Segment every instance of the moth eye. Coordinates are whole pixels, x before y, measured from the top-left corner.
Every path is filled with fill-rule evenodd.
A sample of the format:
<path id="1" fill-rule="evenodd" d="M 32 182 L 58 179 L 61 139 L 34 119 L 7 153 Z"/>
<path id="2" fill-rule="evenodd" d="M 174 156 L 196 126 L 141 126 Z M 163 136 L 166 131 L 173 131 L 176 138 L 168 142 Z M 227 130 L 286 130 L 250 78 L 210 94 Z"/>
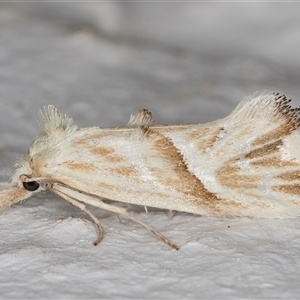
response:
<path id="1" fill-rule="evenodd" d="M 34 191 L 38 189 L 40 185 L 37 181 L 31 181 L 29 182 L 23 182 L 23 185 L 26 190 L 30 191 Z"/>

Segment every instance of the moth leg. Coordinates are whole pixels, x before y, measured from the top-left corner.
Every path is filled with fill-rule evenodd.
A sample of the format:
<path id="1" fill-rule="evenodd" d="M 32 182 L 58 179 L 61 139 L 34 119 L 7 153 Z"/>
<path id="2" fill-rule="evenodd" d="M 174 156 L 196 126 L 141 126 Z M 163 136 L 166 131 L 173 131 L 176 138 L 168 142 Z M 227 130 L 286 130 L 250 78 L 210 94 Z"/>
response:
<path id="1" fill-rule="evenodd" d="M 124 214 L 123 215 L 140 225 L 151 232 L 158 237 L 165 243 L 173 248 L 173 249 L 178 250 L 179 250 L 179 247 L 167 238 L 162 234 L 146 223 L 143 222 L 129 214 L 130 213 L 124 212 Z"/>
<path id="2" fill-rule="evenodd" d="M 120 223 L 122 223 L 122 221 L 118 213 L 117 216 Z"/>
<path id="3" fill-rule="evenodd" d="M 105 210 L 113 212 L 117 214 L 125 216 L 143 227 L 151 232 L 162 240 L 162 241 L 176 250 L 179 250 L 179 247 L 162 234 L 148 224 L 141 221 L 128 213 L 124 208 L 112 205 L 107 204 L 98 199 L 95 199 L 91 196 L 87 195 L 83 195 L 85 199 L 81 201 L 83 201 L 90 204 L 91 205 L 101 208 Z M 86 202 L 87 198 L 88 196 L 88 202 L 87 200 Z"/>
<path id="4" fill-rule="evenodd" d="M 52 191 L 56 194 L 61 197 L 68 202 L 72 204 L 72 201 L 75 201 L 75 206 L 79 208 L 83 207 L 85 209 L 84 205 L 79 207 L 79 202 L 72 199 L 76 199 L 80 201 L 99 208 L 116 213 L 116 214 L 123 215 L 140 225 L 151 232 L 158 237 L 165 243 L 175 249 L 180 250 L 178 246 L 172 242 L 162 234 L 149 225 L 137 219 L 128 213 L 125 208 L 107 204 L 100 200 L 100 199 L 88 194 L 83 193 L 77 190 L 61 184 L 57 183 L 53 183 L 51 187 L 47 188 Z M 96 221 L 99 222 L 89 211 L 88 214 L 94 221 L 97 225 Z"/>
<path id="5" fill-rule="evenodd" d="M 117 214 L 123 215 L 140 225 L 151 232 L 162 240 L 162 241 L 176 250 L 179 250 L 179 247 L 162 234 L 146 223 L 143 222 L 128 213 L 124 208 L 112 205 L 107 204 L 98 199 L 95 199 L 91 196 L 84 194 L 79 194 L 83 197 L 85 197 L 81 200 L 89 204 L 103 209 L 109 211 L 113 212 Z"/>
<path id="6" fill-rule="evenodd" d="M 86 209 L 85 205 L 60 192 L 52 189 L 53 192 L 61 198 L 73 206 L 85 212 L 92 220 L 95 224 L 98 230 L 98 237 L 94 242 L 95 247 L 97 245 L 103 240 L 104 236 L 104 231 L 102 226 L 100 222 L 90 211 Z"/>
<path id="7" fill-rule="evenodd" d="M 169 219 L 173 219 L 173 218 L 176 214 L 177 213 L 172 210 L 170 210 L 169 209 L 168 214 Z"/>
<path id="8" fill-rule="evenodd" d="M 147 206 L 144 206 L 145 211 L 148 216 L 148 211 Z"/>

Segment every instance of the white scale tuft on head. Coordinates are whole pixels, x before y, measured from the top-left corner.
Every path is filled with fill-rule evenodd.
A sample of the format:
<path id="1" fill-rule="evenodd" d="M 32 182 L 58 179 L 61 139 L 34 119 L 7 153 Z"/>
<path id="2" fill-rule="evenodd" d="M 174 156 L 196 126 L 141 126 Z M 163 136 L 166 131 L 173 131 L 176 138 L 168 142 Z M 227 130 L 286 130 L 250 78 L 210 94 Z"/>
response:
<path id="1" fill-rule="evenodd" d="M 38 111 L 41 121 L 41 133 L 35 138 L 31 144 L 29 149 L 28 154 L 18 161 L 15 165 L 15 172 L 12 178 L 12 182 L 20 186 L 21 188 L 21 182 L 19 179 L 20 176 L 24 174 L 31 177 L 34 172 L 31 165 L 30 161 L 36 156 L 50 156 L 54 157 L 57 150 L 57 146 L 60 142 L 65 140 L 69 135 L 78 130 L 77 126 L 73 124 L 73 120 L 65 115 L 62 115 L 54 106 L 50 105 L 44 108 L 44 112 L 41 110 Z"/>
<path id="2" fill-rule="evenodd" d="M 41 119 L 42 122 L 41 127 L 44 132 L 49 134 L 50 133 L 57 130 L 63 131 L 69 134 L 77 130 L 79 128 L 75 125 L 73 125 L 73 120 L 65 115 L 62 115 L 54 106 L 50 105 L 49 106 L 44 108 L 44 113 L 40 110 L 38 111 L 40 115 Z"/>
<path id="3" fill-rule="evenodd" d="M 30 146 L 29 153 L 33 155 L 38 152 L 40 152 L 43 148 L 47 149 L 49 147 L 54 143 L 56 144 L 60 141 L 65 139 L 69 135 L 78 130 L 77 126 L 73 124 L 73 120 L 65 115 L 62 115 L 54 106 L 50 105 L 44 108 L 44 113 L 40 110 L 38 111 L 41 119 L 41 132 L 35 139 Z"/>

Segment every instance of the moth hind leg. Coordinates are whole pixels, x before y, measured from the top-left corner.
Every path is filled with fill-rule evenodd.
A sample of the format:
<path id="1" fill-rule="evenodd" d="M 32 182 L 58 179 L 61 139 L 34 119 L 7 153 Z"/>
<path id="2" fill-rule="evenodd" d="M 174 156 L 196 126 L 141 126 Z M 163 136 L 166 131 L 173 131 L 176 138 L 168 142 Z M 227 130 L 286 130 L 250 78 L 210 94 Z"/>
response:
<path id="1" fill-rule="evenodd" d="M 174 249 L 179 250 L 179 247 L 162 234 L 152 227 L 129 214 L 125 208 L 120 207 L 105 203 L 98 198 L 88 194 L 82 193 L 75 189 L 63 185 L 59 183 L 54 183 L 51 187 L 47 188 L 63 199 L 72 205 L 82 210 L 87 213 L 92 220 L 98 225 L 99 233 L 99 238 L 95 241 L 99 243 L 103 238 L 103 230 L 98 219 L 88 211 L 85 207 L 81 202 L 115 213 L 118 215 L 122 215 L 130 219 L 143 227 L 151 232 L 158 237 L 165 243 L 170 246 Z M 74 199 L 80 199 L 78 201 Z"/>
<path id="2" fill-rule="evenodd" d="M 181 249 L 179 247 L 167 238 L 162 234 L 146 223 L 143 222 L 129 214 L 130 213 L 124 212 L 123 215 L 140 225 L 151 232 L 158 237 L 166 244 L 172 247 L 173 249 L 177 250 Z"/>

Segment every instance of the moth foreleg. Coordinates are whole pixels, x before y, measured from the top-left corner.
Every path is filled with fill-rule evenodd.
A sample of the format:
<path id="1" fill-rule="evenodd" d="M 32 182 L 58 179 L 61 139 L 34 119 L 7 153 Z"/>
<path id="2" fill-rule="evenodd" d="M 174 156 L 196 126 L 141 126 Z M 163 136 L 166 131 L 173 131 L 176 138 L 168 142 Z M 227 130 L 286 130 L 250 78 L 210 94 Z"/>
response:
<path id="1" fill-rule="evenodd" d="M 102 226 L 100 222 L 90 211 L 86 209 L 85 205 L 77 201 L 65 194 L 59 191 L 50 189 L 54 192 L 54 193 L 67 202 L 73 206 L 85 212 L 92 220 L 95 224 L 98 230 L 98 237 L 94 242 L 95 247 L 97 245 L 103 240 L 104 236 L 104 231 Z"/>
<path id="2" fill-rule="evenodd" d="M 65 200 L 72 204 L 71 200 L 76 202 L 74 206 L 81 204 L 73 199 L 75 199 L 93 206 L 109 211 L 113 212 L 120 215 L 123 215 L 132 220 L 143 227 L 151 232 L 158 237 L 165 243 L 175 249 L 180 250 L 178 246 L 172 242 L 162 234 L 149 225 L 145 223 L 134 217 L 127 212 L 125 208 L 120 207 L 104 203 L 99 198 L 92 195 L 86 194 L 72 188 L 58 183 L 54 183 L 50 189 L 59 196 Z M 94 218 L 99 222 L 88 210 L 84 211 L 95 221 Z M 68 196 L 68 200 L 64 197 Z M 83 209 L 79 205 L 78 208 Z M 84 204 L 83 206 L 84 210 L 85 208 Z"/>
<path id="3" fill-rule="evenodd" d="M 83 201 L 90 204 L 91 205 L 101 208 L 105 210 L 113 212 L 117 214 L 123 215 L 140 225 L 151 232 L 158 237 L 165 243 L 173 248 L 179 251 L 179 247 L 162 234 L 152 227 L 146 223 L 143 222 L 133 216 L 126 211 L 126 209 L 116 206 L 104 203 L 101 200 L 95 199 L 91 196 L 85 195 L 83 196 L 89 197 L 89 202 L 88 202 L 84 200 Z"/>

